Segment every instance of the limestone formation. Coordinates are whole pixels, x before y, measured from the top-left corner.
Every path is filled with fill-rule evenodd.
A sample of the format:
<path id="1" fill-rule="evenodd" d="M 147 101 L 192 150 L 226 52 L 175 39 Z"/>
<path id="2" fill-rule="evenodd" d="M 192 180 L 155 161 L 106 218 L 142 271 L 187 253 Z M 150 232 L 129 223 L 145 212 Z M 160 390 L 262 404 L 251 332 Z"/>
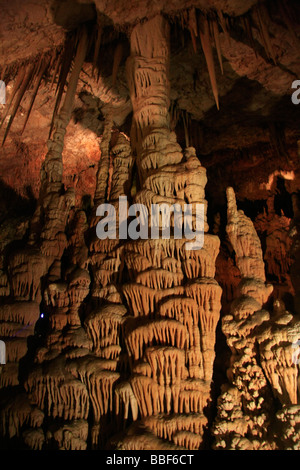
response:
<path id="1" fill-rule="evenodd" d="M 102 0 L 41 2 L 7 2 L 1 7 L 0 108 L 1 157 L 0 173 L 0 449 L 129 451 L 152 450 L 188 455 L 204 450 L 300 450 L 300 431 L 299 188 L 299 136 L 297 108 L 299 100 L 299 6 L 295 0 L 234 1 L 210 0 L 203 2 Z M 3 103 L 3 84 L 7 101 Z"/>

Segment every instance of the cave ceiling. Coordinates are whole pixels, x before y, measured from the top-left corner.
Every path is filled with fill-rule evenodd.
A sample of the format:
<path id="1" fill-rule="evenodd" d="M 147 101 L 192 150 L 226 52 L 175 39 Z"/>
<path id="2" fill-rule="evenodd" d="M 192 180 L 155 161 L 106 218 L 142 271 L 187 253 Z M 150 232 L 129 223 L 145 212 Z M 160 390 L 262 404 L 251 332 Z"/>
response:
<path id="1" fill-rule="evenodd" d="M 1 39 L 0 68 L 6 81 L 8 102 L 21 68 L 56 50 L 62 50 L 67 35 L 86 22 L 92 32 L 97 22 L 103 24 L 97 73 L 93 72 L 93 51 L 85 63 L 79 81 L 73 119 L 68 129 L 65 147 L 65 175 L 71 182 L 75 172 L 78 189 L 82 184 L 92 193 L 95 167 L 98 156 L 98 141 L 102 134 L 105 115 L 113 108 L 114 125 L 129 135 L 132 110 L 125 73 L 126 59 L 130 53 L 128 35 L 133 25 L 162 12 L 171 23 L 171 56 L 170 60 L 171 122 L 181 143 L 195 146 L 199 157 L 214 179 L 220 179 L 220 171 L 227 179 L 222 190 L 236 178 L 235 185 L 240 198 L 259 199 L 266 198 L 265 187 L 273 171 L 297 171 L 297 140 L 299 136 L 299 110 L 291 101 L 292 82 L 300 76 L 299 45 L 299 2 L 291 0 L 287 2 L 261 2 L 258 17 L 256 1 L 157 1 L 153 2 L 141 1 L 132 2 L 130 9 L 124 1 L 22 1 L 15 0 L 10 2 L 1 2 Z M 35 87 L 30 85 L 22 98 L 1 153 L 0 173 L 5 183 L 25 196 L 29 189 L 36 197 L 39 184 L 39 166 L 44 156 L 56 98 L 58 76 L 52 79 L 56 63 L 56 58 L 48 68 L 40 86 L 26 126 L 22 129 Z M 216 104 L 206 62 L 199 36 L 193 37 L 191 12 L 214 19 L 223 17 L 224 25 L 218 24 L 221 59 L 219 64 L 217 47 L 213 48 L 219 110 Z M 2 140 L 9 114 L 1 129 Z M 83 164 L 81 156 L 83 151 L 88 155 Z M 253 185 L 254 174 L 257 184 Z"/>

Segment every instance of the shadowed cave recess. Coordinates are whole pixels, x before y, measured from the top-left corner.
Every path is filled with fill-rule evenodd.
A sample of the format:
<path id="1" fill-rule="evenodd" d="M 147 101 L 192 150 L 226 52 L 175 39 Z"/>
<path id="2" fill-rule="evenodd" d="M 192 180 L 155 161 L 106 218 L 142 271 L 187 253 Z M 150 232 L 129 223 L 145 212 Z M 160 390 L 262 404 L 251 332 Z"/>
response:
<path id="1" fill-rule="evenodd" d="M 299 101 L 300 73 L 300 6 L 298 0 L 160 0 L 156 2 L 112 0 L 14 0 L 1 2 L 0 79 L 6 84 L 6 102 L 0 105 L 0 339 L 5 346 L 5 363 L 0 365 L 0 449 L 64 450 L 300 450 L 300 401 L 299 362 L 300 322 Z M 128 205 L 142 203 L 150 212 L 151 204 L 204 205 L 204 241 L 202 249 L 185 250 L 186 238 L 169 238 L 126 240 L 121 237 L 102 239 L 97 238 L 98 206 L 107 202 L 115 207 L 117 220 L 124 217 L 118 206 L 120 196 L 126 196 Z"/>

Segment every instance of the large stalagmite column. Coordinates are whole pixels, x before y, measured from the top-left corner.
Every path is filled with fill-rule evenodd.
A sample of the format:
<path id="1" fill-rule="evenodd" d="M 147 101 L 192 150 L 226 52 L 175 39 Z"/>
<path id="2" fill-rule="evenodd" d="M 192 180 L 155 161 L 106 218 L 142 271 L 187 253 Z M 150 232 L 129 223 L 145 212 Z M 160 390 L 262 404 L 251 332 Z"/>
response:
<path id="1" fill-rule="evenodd" d="M 131 54 L 127 61 L 127 76 L 130 90 L 133 109 L 133 114 L 131 138 L 132 143 L 136 148 L 138 155 L 146 144 L 145 140 L 147 136 L 156 132 L 167 137 L 169 133 L 169 82 L 168 78 L 169 58 L 169 25 L 162 16 L 158 16 L 145 23 L 140 23 L 133 29 L 130 40 L 131 48 Z"/>
<path id="2" fill-rule="evenodd" d="M 171 218 L 171 230 L 169 239 L 152 239 L 148 230 L 149 239 L 129 241 L 125 248 L 125 260 L 131 281 L 122 287 L 131 315 L 127 316 L 124 326 L 125 343 L 128 351 L 131 373 L 128 382 L 138 403 L 138 410 L 142 423 L 147 429 L 147 434 L 140 433 L 138 438 L 125 437 L 118 446 L 124 449 L 168 448 L 179 446 L 191 449 L 199 448 L 202 443 L 203 430 L 207 421 L 203 411 L 209 401 L 214 359 L 215 329 L 219 318 L 221 289 L 214 279 L 216 258 L 219 248 L 219 238 L 205 233 L 203 249 L 186 250 L 186 238 L 177 239 L 173 237 L 174 222 Z M 150 215 L 151 204 L 179 205 L 183 209 L 185 203 L 204 204 L 205 231 L 207 232 L 205 195 L 206 171 L 201 165 L 192 147 L 183 152 L 169 126 L 169 28 L 165 19 L 159 15 L 148 21 L 135 26 L 131 34 L 131 54 L 127 63 L 127 74 L 133 108 L 131 142 L 136 158 L 140 189 L 136 195 L 135 202 L 145 204 Z M 132 409 L 132 416 L 137 417 L 136 412 Z M 163 224 L 162 217 L 159 221 L 161 229 Z"/>

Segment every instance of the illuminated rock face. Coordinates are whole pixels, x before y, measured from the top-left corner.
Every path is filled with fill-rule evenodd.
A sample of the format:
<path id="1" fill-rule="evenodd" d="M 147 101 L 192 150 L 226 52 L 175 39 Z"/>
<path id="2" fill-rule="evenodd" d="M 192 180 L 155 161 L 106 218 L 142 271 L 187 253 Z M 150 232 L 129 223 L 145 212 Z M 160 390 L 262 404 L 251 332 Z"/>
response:
<path id="1" fill-rule="evenodd" d="M 72 20 L 76 23 L 62 47 L 63 30 L 51 23 L 47 0 L 36 12 L 36 23 L 50 26 L 39 47 L 39 31 L 33 27 L 35 60 L 28 60 L 30 50 L 24 52 L 25 66 L 13 63 L 13 50 L 5 37 L 7 67 L 0 69 L 11 81 L 7 94 L 15 100 L 10 108 L 0 108 L 5 143 L 9 149 L 0 163 L 1 179 L 24 194 L 27 181 L 39 195 L 29 220 L 3 218 L 0 200 L 0 340 L 5 342 L 5 364 L 0 364 L 0 447 L 15 445 L 33 449 L 85 450 L 110 448 L 124 450 L 273 449 L 299 449 L 299 284 L 299 211 L 297 200 L 299 172 L 295 164 L 293 114 L 289 108 L 288 151 L 283 137 L 269 125 L 273 148 L 245 156 L 254 138 L 266 145 L 266 116 L 274 118 L 273 111 L 290 90 L 290 80 L 300 72 L 296 46 L 298 34 L 287 1 L 276 8 L 249 2 L 213 0 L 196 9 L 192 1 L 139 2 L 129 11 L 124 1 L 72 5 Z M 150 214 L 152 204 L 164 204 L 166 208 L 204 205 L 204 239 L 202 249 L 188 249 L 189 238 L 175 236 L 175 216 L 171 213 L 171 234 L 166 238 L 151 238 L 151 222 L 148 218 L 148 239 L 118 239 L 98 239 L 96 229 L 100 217 L 95 213 L 99 204 L 108 203 L 116 209 L 116 227 L 123 213 L 119 211 L 119 198 L 125 196 L 129 203 L 143 204 Z M 275 180 L 280 177 L 293 196 L 293 210 L 278 207 Z M 238 207 L 245 199 L 253 203 L 260 197 L 267 203 L 260 212 L 248 218 Z M 241 111 L 241 124 L 231 125 L 245 87 L 254 100 Z M 22 138 L 24 108 L 26 124 L 35 98 L 39 106 Z M 56 109 L 52 123 L 49 111 L 43 117 L 45 93 Z M 257 96 L 249 86 L 251 79 L 262 86 Z M 11 17 L 9 4 L 3 14 L 9 31 Z M 64 9 L 57 5 L 57 20 L 63 24 Z M 95 30 L 85 30 L 84 21 L 95 21 Z M 44 142 L 36 145 L 31 155 L 32 138 Z M 27 17 L 25 1 L 18 15 Z M 117 45 L 114 26 L 121 26 Z M 261 129 L 253 123 L 258 116 L 263 122 Z M 107 25 L 102 12 L 116 23 Z M 162 216 L 158 220 L 159 229 L 165 229 Z M 294 309 L 284 304 L 294 298 Z M 225 108 L 229 98 L 237 104 Z M 17 172 L 14 161 L 21 159 Z M 243 127 L 250 115 L 249 128 Z M 244 88 L 235 91 L 245 79 Z M 83 193 L 90 200 L 80 201 Z M 247 33 L 244 43 L 240 32 Z"/>

